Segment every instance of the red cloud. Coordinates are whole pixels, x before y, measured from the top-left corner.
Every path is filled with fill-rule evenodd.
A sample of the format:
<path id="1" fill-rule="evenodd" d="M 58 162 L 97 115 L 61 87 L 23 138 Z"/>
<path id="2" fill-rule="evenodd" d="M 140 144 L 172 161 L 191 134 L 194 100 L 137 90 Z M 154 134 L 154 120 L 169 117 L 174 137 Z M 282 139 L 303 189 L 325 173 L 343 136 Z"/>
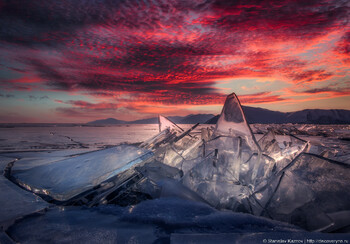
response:
<path id="1" fill-rule="evenodd" d="M 58 103 L 72 105 L 73 107 L 86 109 L 93 110 L 112 110 L 117 108 L 120 106 L 116 103 L 107 103 L 103 102 L 99 103 L 92 103 L 80 100 L 72 100 L 64 101 L 60 100 L 56 100 L 54 101 Z"/>
<path id="2" fill-rule="evenodd" d="M 347 32 L 346 32 L 337 44 L 337 45 L 334 51 L 335 51 L 336 55 L 340 57 L 340 58 L 345 64 L 349 65 L 350 63 L 350 31 L 349 31 Z"/>
<path id="3" fill-rule="evenodd" d="M 289 75 L 290 78 L 295 82 L 313 82 L 322 81 L 328 79 L 333 76 L 333 74 L 324 70 L 306 70 L 308 71 L 291 72 Z"/>
<path id="4" fill-rule="evenodd" d="M 332 0 L 293 1 L 289 0 L 245 1 L 227 0 L 191 1 L 149 1 L 143 2 L 125 1 L 70 1 L 61 3 L 51 0 L 39 1 L 6 1 L 0 10 L 0 45 L 9 48 L 9 58 L 25 67 L 26 77 L 18 80 L 2 80 L 1 89 L 34 89 L 82 93 L 107 99 L 96 103 L 78 100 L 57 101 L 71 106 L 70 111 L 61 107 L 60 112 L 72 113 L 82 110 L 105 111 L 138 104 L 185 105 L 204 105 L 223 104 L 225 90 L 217 88 L 217 81 L 239 78 L 270 79 L 288 83 L 292 85 L 306 83 L 311 85 L 338 77 L 342 68 L 320 56 L 313 53 L 316 44 L 331 43 L 327 38 L 327 34 L 335 32 L 343 33 L 346 27 L 349 9 L 344 1 Z M 283 101 L 287 99 L 276 93 L 266 92 L 252 95 L 241 96 L 246 103 L 269 103 Z M 348 32 L 338 43 L 334 51 L 338 58 L 348 63 Z M 30 77 L 39 77 L 30 81 Z"/>
<path id="5" fill-rule="evenodd" d="M 244 104 L 252 104 L 271 103 L 281 101 L 286 101 L 290 99 L 283 98 L 279 95 L 271 95 L 271 92 L 260 92 L 262 93 L 258 93 L 246 95 L 240 95 L 239 97 L 240 101 Z"/>

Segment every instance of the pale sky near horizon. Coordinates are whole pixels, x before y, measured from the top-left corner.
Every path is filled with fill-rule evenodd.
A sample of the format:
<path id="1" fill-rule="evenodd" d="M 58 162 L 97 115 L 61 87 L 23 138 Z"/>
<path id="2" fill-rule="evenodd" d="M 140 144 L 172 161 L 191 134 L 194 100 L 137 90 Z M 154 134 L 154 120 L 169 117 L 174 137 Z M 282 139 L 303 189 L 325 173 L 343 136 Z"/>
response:
<path id="1" fill-rule="evenodd" d="M 0 2 L 0 123 L 17 122 L 82 122 L 111 117 L 124 120 L 133 120 L 152 117 L 158 114 L 167 116 L 200 113 L 219 114 L 226 95 L 235 92 L 243 105 L 266 108 L 272 110 L 287 112 L 305 109 L 350 109 L 350 3 L 346 0 L 270 0 L 263 1 L 211 0 L 182 1 L 178 0 L 147 1 L 82 0 L 70 1 L 40 0 L 33 1 L 14 0 Z"/>

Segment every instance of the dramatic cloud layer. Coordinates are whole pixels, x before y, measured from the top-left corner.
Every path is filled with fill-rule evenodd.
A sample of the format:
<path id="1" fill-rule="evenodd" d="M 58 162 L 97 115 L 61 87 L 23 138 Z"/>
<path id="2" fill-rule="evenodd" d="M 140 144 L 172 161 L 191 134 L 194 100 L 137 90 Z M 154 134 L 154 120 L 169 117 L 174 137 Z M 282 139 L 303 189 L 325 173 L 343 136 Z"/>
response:
<path id="1" fill-rule="evenodd" d="M 31 102 L 46 101 L 40 108 L 54 116 L 65 116 L 72 119 L 100 117 L 106 115 L 128 119 L 146 117 L 158 113 L 184 114 L 197 111 L 217 113 L 217 106 L 223 103 L 225 96 L 232 91 L 236 92 L 245 104 L 256 104 L 268 108 L 276 108 L 274 104 L 285 105 L 285 110 L 297 110 L 304 101 L 320 100 L 323 107 L 344 107 L 340 100 L 332 101 L 341 97 L 349 99 L 349 24 L 350 8 L 348 0 L 268 0 L 264 1 L 210 0 L 181 1 L 175 0 L 148 1 L 86 0 L 67 1 L 45 0 L 28 1 L 22 0 L 5 0 L 0 3 L 0 50 L 2 58 L 0 62 L 1 98 L 10 107 L 19 107 L 28 97 Z M 9 110 L 3 107 L 0 111 L 6 119 Z M 305 98 L 313 93 L 313 99 Z M 17 96 L 7 97 L 11 92 Z"/>

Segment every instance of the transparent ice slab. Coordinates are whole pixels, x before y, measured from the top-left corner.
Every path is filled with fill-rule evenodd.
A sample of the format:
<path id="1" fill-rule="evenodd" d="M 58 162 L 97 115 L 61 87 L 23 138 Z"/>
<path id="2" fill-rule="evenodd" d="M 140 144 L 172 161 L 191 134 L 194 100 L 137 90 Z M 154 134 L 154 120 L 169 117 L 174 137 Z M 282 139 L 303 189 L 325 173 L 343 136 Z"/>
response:
<path id="1" fill-rule="evenodd" d="M 179 169 L 186 173 L 190 168 L 194 167 L 193 166 L 194 160 L 202 156 L 203 152 L 202 146 L 202 142 L 199 138 L 193 137 L 192 138 L 188 137 L 185 137 L 175 143 L 168 145 L 165 152 L 163 162 L 165 164 Z"/>
<path id="2" fill-rule="evenodd" d="M 269 217 L 273 219 L 291 223 L 302 227 L 308 230 L 317 230 L 321 231 L 330 228 L 336 228 L 334 225 L 341 222 L 339 219 L 341 215 L 334 214 L 341 211 L 346 211 L 350 209 L 350 194 L 347 190 L 350 186 L 350 168 L 348 165 L 334 161 L 315 155 L 303 153 L 284 170 L 272 180 L 262 189 L 252 195 L 251 201 L 251 205 L 255 214 Z M 350 225 L 350 218 L 345 225 Z"/>
<path id="3" fill-rule="evenodd" d="M 272 155 L 276 154 L 279 156 L 281 156 L 281 148 L 280 148 L 276 139 L 275 132 L 274 134 L 273 130 L 269 130 L 258 142 L 259 145 L 261 149 L 265 154 Z"/>
<path id="4" fill-rule="evenodd" d="M 203 148 L 205 157 L 184 175 L 183 184 L 197 193 L 212 205 L 218 208 L 225 208 L 233 210 L 241 209 L 247 199 L 257 186 L 266 182 L 266 180 L 272 173 L 276 162 L 263 154 L 245 118 L 240 104 L 235 94 L 231 94 L 227 98 L 223 109 L 211 138 L 204 142 Z"/>
<path id="5" fill-rule="evenodd" d="M 163 143 L 158 146 L 153 146 L 153 150 L 154 150 L 158 160 L 165 164 L 183 171 L 187 171 L 192 168 L 195 162 L 199 162 L 198 158 L 202 156 L 203 152 L 201 136 L 190 133 L 197 127 L 197 124 L 186 130 L 183 129 L 179 126 L 169 120 L 165 117 L 159 115 L 159 125 L 160 135 L 165 134 L 161 136 L 167 139 L 162 139 Z M 143 145 L 149 146 L 147 145 L 157 145 L 153 141 L 155 139 L 151 139 L 151 143 L 147 142 Z M 158 138 L 159 136 L 154 137 Z"/>
<path id="6" fill-rule="evenodd" d="M 293 126 L 289 125 L 280 128 L 279 135 L 275 134 L 271 128 L 267 128 L 267 132 L 257 143 L 244 116 L 237 97 L 232 93 L 227 98 L 213 135 L 203 142 L 205 158 L 186 173 L 182 180 L 184 185 L 198 194 L 214 207 L 247 212 L 298 225 L 308 230 L 335 230 L 350 224 L 344 216 L 349 216 L 350 204 L 350 194 L 344 190 L 350 187 L 350 178 L 349 166 L 320 156 L 303 153 L 314 150 L 308 142 L 293 135 L 287 135 Z"/>
<path id="7" fill-rule="evenodd" d="M 42 165 L 25 170 L 13 170 L 12 175 L 19 184 L 34 192 L 47 195 L 58 201 L 65 201 L 83 192 L 88 190 L 113 177 L 124 171 L 129 169 L 139 164 L 152 157 L 153 153 L 149 150 L 130 145 L 121 145 L 116 147 L 88 153 L 59 161 L 46 165 Z"/>
<path id="8" fill-rule="evenodd" d="M 293 135 L 276 135 L 273 130 L 269 130 L 258 142 L 264 154 L 272 158 L 275 162 L 275 171 L 278 172 L 288 165 L 294 158 L 302 152 L 309 150 L 309 144 L 308 142 Z"/>
<path id="9" fill-rule="evenodd" d="M 226 99 L 225 103 L 215 128 L 214 135 L 219 136 L 217 135 L 222 135 L 234 137 L 240 137 L 245 139 L 249 145 L 253 150 L 260 150 L 259 144 L 258 144 L 246 119 L 244 114 L 240 103 L 235 93 L 231 93 L 233 94 L 228 95 Z"/>
<path id="10" fill-rule="evenodd" d="M 160 132 L 167 129 L 174 130 L 180 133 L 182 133 L 184 130 L 175 123 L 170 120 L 167 118 L 161 115 L 158 116 L 159 128 L 159 132 Z"/>
<path id="11" fill-rule="evenodd" d="M 176 132 L 170 130 L 172 129 L 169 128 L 167 128 L 163 130 L 156 135 L 145 141 L 140 145 L 140 147 L 152 150 L 154 150 L 158 148 L 163 146 L 168 143 L 173 139 L 176 137 Z"/>

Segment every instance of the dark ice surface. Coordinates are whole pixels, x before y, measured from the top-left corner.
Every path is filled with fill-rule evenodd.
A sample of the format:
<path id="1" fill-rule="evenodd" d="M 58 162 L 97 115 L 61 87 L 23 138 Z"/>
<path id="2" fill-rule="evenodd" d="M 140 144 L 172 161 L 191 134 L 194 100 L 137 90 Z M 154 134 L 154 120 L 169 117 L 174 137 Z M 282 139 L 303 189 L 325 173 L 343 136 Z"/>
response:
<path id="1" fill-rule="evenodd" d="M 315 240 L 349 240 L 349 235 L 314 233 L 306 232 L 297 227 L 280 222 L 246 214 L 227 211 L 219 211 L 205 204 L 176 198 L 161 198 L 159 199 L 145 201 L 135 206 L 123 207 L 112 205 L 90 208 L 68 207 L 58 207 L 50 208 L 47 212 L 28 216 L 22 219 L 8 229 L 7 233 L 14 241 L 22 243 L 264 243 L 264 239 L 277 240 L 303 240 L 307 238 Z"/>
<path id="2" fill-rule="evenodd" d="M 290 225 L 254 216 L 230 212 L 223 212 L 216 210 L 205 204 L 173 198 L 162 198 L 153 200 L 145 201 L 135 206 L 123 207 L 109 205 L 92 208 L 64 207 L 57 207 L 49 209 L 45 214 L 38 214 L 29 216 L 24 218 L 8 229 L 7 233 L 14 240 L 21 243 L 44 242 L 51 242 L 55 240 L 60 243 L 152 243 L 156 240 L 167 243 L 172 233 L 176 233 L 189 234 L 189 233 L 208 234 L 236 233 L 240 236 L 253 231 L 260 232 L 268 232 L 275 231 L 289 233 L 300 232 L 300 229 Z"/>

